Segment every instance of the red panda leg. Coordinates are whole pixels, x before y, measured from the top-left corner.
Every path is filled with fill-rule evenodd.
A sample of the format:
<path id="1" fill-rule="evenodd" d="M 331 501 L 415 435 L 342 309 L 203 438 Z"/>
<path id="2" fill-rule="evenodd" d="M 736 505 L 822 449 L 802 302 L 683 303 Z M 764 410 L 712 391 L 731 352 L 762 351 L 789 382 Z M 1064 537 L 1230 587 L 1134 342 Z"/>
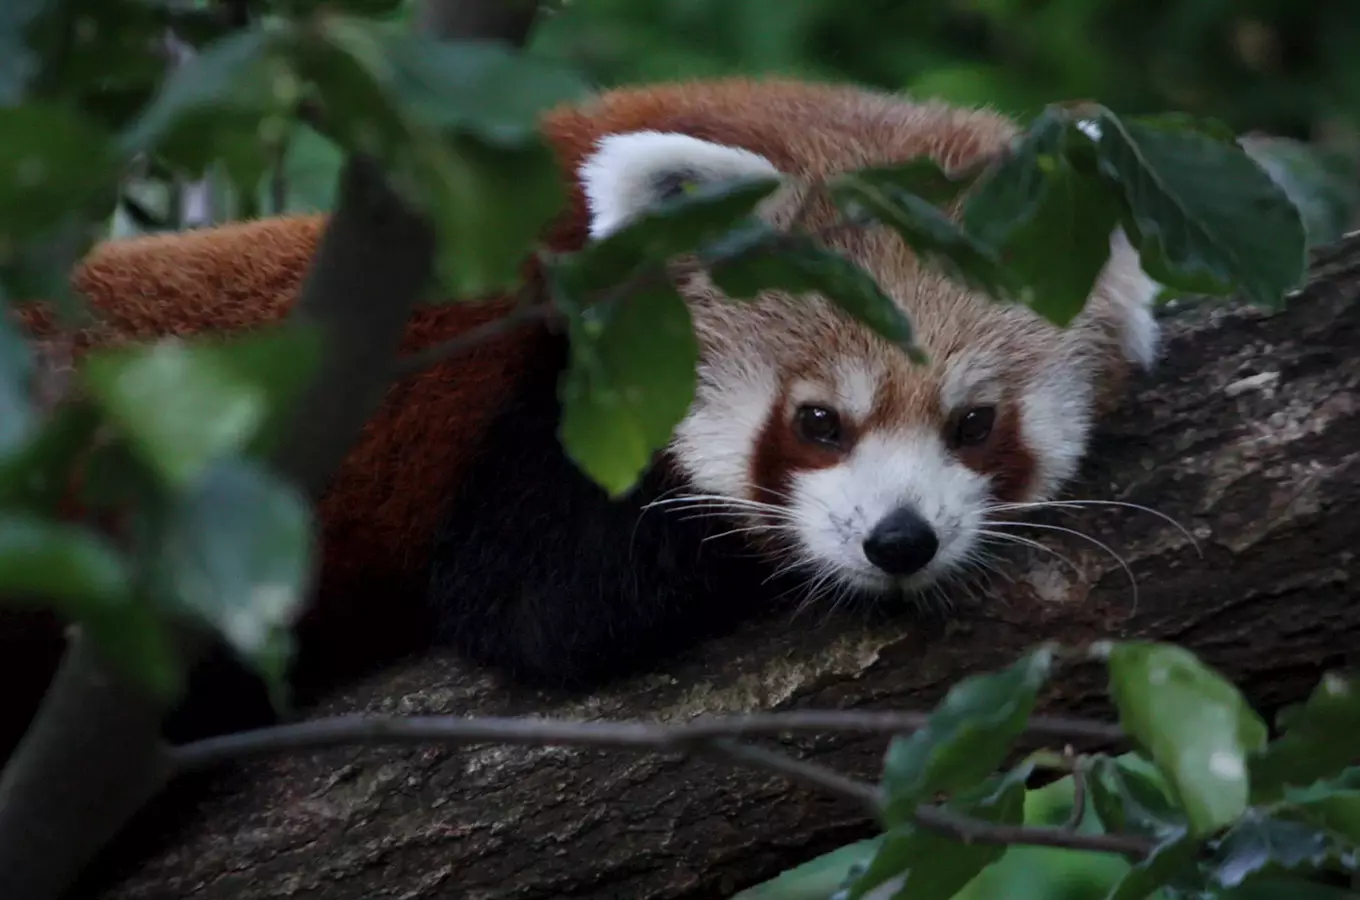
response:
<path id="1" fill-rule="evenodd" d="M 552 357 L 522 383 L 523 391 L 502 410 L 453 496 L 434 547 L 429 596 L 440 639 L 474 663 L 495 667 L 517 681 L 543 686 L 583 687 L 642 668 L 733 622 L 755 599 L 771 597 L 776 589 L 760 585 L 770 571 L 752 557 L 750 548 L 704 539 L 724 526 L 715 522 L 643 507 L 676 484 L 662 460 L 630 495 L 614 502 L 579 470 L 558 444 L 557 378 L 566 359 L 565 341 L 560 341 Z"/>

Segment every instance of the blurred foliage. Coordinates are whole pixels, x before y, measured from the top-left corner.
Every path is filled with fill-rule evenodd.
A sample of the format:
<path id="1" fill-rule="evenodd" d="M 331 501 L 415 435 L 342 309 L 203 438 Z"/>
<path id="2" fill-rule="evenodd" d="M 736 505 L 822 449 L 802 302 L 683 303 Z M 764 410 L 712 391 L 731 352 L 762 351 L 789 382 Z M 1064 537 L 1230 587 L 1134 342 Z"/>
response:
<path id="1" fill-rule="evenodd" d="M 905 3 L 894 0 L 684 0 L 564 0 L 540 24 L 531 49 L 541 57 L 568 63 L 600 87 L 695 77 L 775 74 L 856 83 L 964 104 L 990 106 L 1026 119 L 1050 102 L 1091 98 L 1124 115 L 1175 109 L 1224 121 L 1236 132 L 1271 135 L 1255 147 L 1258 157 L 1301 205 L 1314 242 L 1325 242 L 1356 225 L 1360 201 L 1360 56 L 1360 9 L 1347 0 L 1194 0 L 952 0 L 936 3 Z M 261 179 L 249 203 L 242 203 L 225 174 L 214 175 L 214 220 L 266 213 L 328 210 L 339 156 L 331 143 L 302 126 L 290 132 L 281 151 L 283 167 Z M 157 227 L 119 212 L 117 234 Z M 160 227 L 180 227 L 171 214 Z"/>
<path id="2" fill-rule="evenodd" d="M 1335 128 L 1354 129 L 1360 116 L 1360 14 L 1349 0 L 1193 0 L 944 0 L 934 3 L 907 3 L 890 0 L 702 0 L 567 0 L 564 12 L 547 20 L 535 42 L 537 51 L 572 63 L 603 85 L 738 73 L 780 73 L 820 79 L 846 80 L 968 104 L 991 105 L 1018 116 L 1030 117 L 1051 101 L 1083 97 L 1098 100 L 1125 115 L 1175 109 L 1224 120 L 1239 132 L 1257 130 L 1308 139 Z"/>

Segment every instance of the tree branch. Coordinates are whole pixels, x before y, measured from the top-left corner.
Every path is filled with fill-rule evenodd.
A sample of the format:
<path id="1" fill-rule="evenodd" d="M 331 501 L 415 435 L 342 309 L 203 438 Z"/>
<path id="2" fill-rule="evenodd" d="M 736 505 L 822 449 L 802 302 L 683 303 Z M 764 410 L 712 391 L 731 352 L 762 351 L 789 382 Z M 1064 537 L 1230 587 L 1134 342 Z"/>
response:
<path id="1" fill-rule="evenodd" d="M 924 727 L 930 715 L 919 713 L 829 712 L 757 714 L 700 718 L 681 724 L 634 722 L 593 722 L 531 718 L 392 717 L 350 716 L 316 720 L 216 737 L 181 746 L 170 753 L 174 766 L 181 771 L 197 770 L 224 762 L 282 752 L 357 746 L 436 743 L 455 745 L 478 743 L 545 746 L 566 745 L 653 752 L 694 752 L 726 758 L 748 768 L 775 773 L 828 794 L 855 801 L 874 815 L 880 810 L 880 791 L 873 785 L 771 749 L 740 743 L 736 737 L 830 731 L 895 734 Z M 1155 844 L 1137 836 L 1079 834 L 1071 829 L 997 825 L 923 804 L 914 816 L 921 826 L 966 842 L 1037 845 L 1110 852 L 1141 859 Z M 1119 728 L 1082 719 L 1034 717 L 1027 734 L 1117 743 L 1125 738 Z"/>
<path id="2" fill-rule="evenodd" d="M 805 733 L 897 734 L 918 730 L 928 722 L 929 713 L 848 711 L 798 711 L 794 712 L 700 717 L 686 723 L 672 724 L 631 721 L 595 722 L 548 718 L 354 715 L 312 720 L 218 736 L 176 747 L 171 756 L 179 770 L 198 770 L 230 761 L 289 752 L 355 746 L 494 743 L 506 745 L 575 746 L 663 751 L 684 749 L 715 739 Z M 1126 737 L 1118 727 L 1077 718 L 1034 716 L 1025 730 L 1031 736 L 1095 741 L 1110 744 L 1122 744 Z"/>
<path id="3" fill-rule="evenodd" d="M 59 896 L 126 819 L 164 786 L 174 770 L 159 736 L 161 710 L 140 690 L 109 674 L 88 640 L 76 632 L 43 705 L 0 778 L 0 897 L 41 899 Z"/>

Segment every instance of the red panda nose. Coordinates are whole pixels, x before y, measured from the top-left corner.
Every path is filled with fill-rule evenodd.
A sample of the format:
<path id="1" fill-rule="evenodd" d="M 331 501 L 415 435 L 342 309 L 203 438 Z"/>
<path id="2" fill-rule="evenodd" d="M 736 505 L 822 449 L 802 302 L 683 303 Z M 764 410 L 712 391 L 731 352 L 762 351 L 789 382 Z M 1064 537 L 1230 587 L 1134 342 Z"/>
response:
<path id="1" fill-rule="evenodd" d="M 863 542 L 863 550 L 869 562 L 887 574 L 894 576 L 907 576 L 919 571 L 933 559 L 939 547 L 938 538 L 929 523 L 912 508 L 902 507 L 890 513 L 879 522 Z"/>

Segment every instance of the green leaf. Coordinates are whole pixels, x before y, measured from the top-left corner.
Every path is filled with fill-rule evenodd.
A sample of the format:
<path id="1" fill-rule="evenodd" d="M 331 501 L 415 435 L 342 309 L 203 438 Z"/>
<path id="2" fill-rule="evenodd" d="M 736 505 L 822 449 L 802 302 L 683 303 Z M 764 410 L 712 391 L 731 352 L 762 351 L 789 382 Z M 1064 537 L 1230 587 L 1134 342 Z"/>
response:
<path id="1" fill-rule="evenodd" d="M 51 609 L 66 620 L 79 623 L 114 667 L 159 699 L 166 702 L 176 695 L 182 684 L 181 664 L 164 623 L 133 593 L 131 567 L 119 550 L 91 529 L 28 513 L 0 512 L 0 600 Z"/>
<path id="2" fill-rule="evenodd" d="M 151 569 L 157 597 L 164 608 L 207 625 L 266 679 L 278 697 L 288 648 L 287 633 L 306 602 L 312 567 L 312 518 L 305 499 L 292 487 L 258 466 L 242 461 L 225 461 L 210 468 L 190 490 L 176 498 L 159 531 Z"/>
<path id="3" fill-rule="evenodd" d="M 1297 877 L 1279 876 L 1256 876 L 1236 888 L 1192 895 L 1177 894 L 1167 900 L 1238 900 L 1356 900 L 1357 895 L 1355 891 Z"/>
<path id="4" fill-rule="evenodd" d="M 845 312 L 909 354 L 914 360 L 923 361 L 924 355 L 916 344 L 912 325 L 905 312 L 864 269 L 829 249 L 803 236 L 779 234 L 761 223 L 731 232 L 724 239 L 709 246 L 705 255 L 713 282 L 731 299 L 747 299 L 768 291 L 778 291 L 793 295 L 816 294 L 834 303 Z"/>
<path id="5" fill-rule="evenodd" d="M 186 683 L 186 661 L 181 655 L 168 622 L 138 596 L 131 602 L 117 608 L 89 610 L 81 620 L 80 626 L 115 670 L 131 679 L 167 708 L 183 695 Z"/>
<path id="6" fill-rule="evenodd" d="M 1156 769 L 1131 753 L 1116 759 L 1101 757 L 1094 761 L 1088 774 L 1087 785 L 1096 813 L 1107 832 L 1135 834 L 1167 839 L 1185 831 L 1187 822 L 1183 813 L 1166 791 Z"/>
<path id="7" fill-rule="evenodd" d="M 780 179 L 769 177 L 752 177 L 700 184 L 682 195 L 653 204 L 620 229 L 583 250 L 594 281 L 596 271 L 602 277 L 615 280 L 642 260 L 661 262 L 675 256 L 696 251 L 705 243 L 722 240 L 751 214 L 761 202 L 780 186 Z"/>
<path id="8" fill-rule="evenodd" d="M 1239 148 L 1195 130 L 1176 130 L 1135 121 L 1123 122 L 1105 110 L 1094 120 L 1099 129 L 1097 149 L 1101 171 L 1120 185 L 1131 215 L 1128 230 L 1149 276 L 1173 288 L 1222 295 L 1240 289 L 1250 300 L 1270 308 L 1279 308 L 1286 293 L 1300 282 L 1305 272 L 1305 232 L 1298 210 L 1275 182 Z"/>
<path id="9" fill-rule="evenodd" d="M 423 204 L 433 218 L 439 235 L 438 277 L 452 299 L 476 298 L 515 288 L 523 279 L 524 268 L 542 230 L 560 210 L 566 193 L 553 157 L 546 145 L 536 144 L 524 149 L 495 149 L 470 139 L 459 139 L 429 150 L 413 168 L 415 193 L 424 194 Z"/>
<path id="10" fill-rule="evenodd" d="M 1240 817 L 1248 802 L 1247 753 L 1264 746 L 1268 729 L 1232 684 L 1200 662 L 1193 654 L 1177 646 L 1141 642 L 1115 643 L 1109 653 L 1110 689 L 1125 731 L 1149 752 L 1185 808 L 1194 834 L 1210 833 Z"/>
<path id="11" fill-rule="evenodd" d="M 1331 154 L 1301 141 L 1275 136 L 1252 135 L 1241 138 L 1242 149 L 1275 181 L 1298 208 L 1304 225 L 1310 247 L 1321 246 L 1341 238 L 1352 224 L 1354 211 L 1360 206 L 1360 180 L 1357 176 L 1355 160 L 1343 153 Z"/>
<path id="12" fill-rule="evenodd" d="M 250 111 L 249 121 L 257 121 L 267 108 L 283 110 L 296 100 L 299 87 L 295 79 L 290 81 L 283 70 L 268 66 L 275 43 L 285 35 L 259 26 L 230 34 L 201 49 L 189 62 L 173 71 L 155 97 L 119 139 L 124 156 L 153 150 L 172 138 L 175 144 L 171 152 L 177 161 L 197 169 L 215 156 L 214 141 L 217 123 L 223 112 L 238 115 Z"/>
<path id="13" fill-rule="evenodd" d="M 85 206 L 103 194 L 111 204 L 116 196 L 116 182 L 119 172 L 117 160 L 110 147 L 107 134 L 75 111 L 53 105 L 27 105 L 0 109 L 0 244 L 12 245 L 59 224 L 71 210 Z"/>
<path id="14" fill-rule="evenodd" d="M 1147 858 L 1133 866 L 1107 896 L 1107 900 L 1145 900 L 1155 891 L 1188 873 L 1197 874 L 1195 864 L 1199 846 L 1198 841 L 1183 829 L 1166 837 Z"/>
<path id="15" fill-rule="evenodd" d="M 892 166 L 874 166 L 857 169 L 853 172 L 853 179 L 881 190 L 886 187 L 913 194 L 934 205 L 943 206 L 955 200 L 964 189 L 968 187 L 972 179 L 961 175 L 952 177 L 944 171 L 936 161 L 928 157 L 922 156 Z M 840 179 L 833 179 L 832 184 L 838 183 Z"/>
<path id="16" fill-rule="evenodd" d="M 1345 836 L 1360 845 L 1360 768 L 1349 768 L 1336 779 L 1318 781 L 1306 788 L 1286 788 L 1283 799 L 1286 806 L 1278 812 L 1283 817 L 1298 818 Z"/>
<path id="17" fill-rule="evenodd" d="M 310 332 L 279 329 L 263 331 L 224 340 L 216 338 L 189 344 L 173 337 L 150 345 L 102 350 L 87 357 L 83 374 L 96 403 L 122 429 L 143 461 L 174 487 L 187 485 L 215 460 L 247 448 L 269 430 L 286 397 L 300 385 L 302 375 L 316 357 Z"/>
<path id="18" fill-rule="evenodd" d="M 437 271 L 444 289 L 452 299 L 477 298 L 512 289 L 522 281 L 524 267 L 543 229 L 562 207 L 566 193 L 554 155 L 537 132 L 537 119 L 529 113 L 566 84 L 544 87 L 538 99 L 526 96 L 520 106 L 487 107 L 484 100 L 461 92 L 484 84 L 483 78 L 546 78 L 540 65 L 496 48 L 474 45 L 465 67 L 456 59 L 457 45 L 434 47 L 423 38 L 410 45 L 373 23 L 340 16 L 327 18 L 319 33 L 302 35 L 288 50 L 302 77 L 313 84 L 327 112 L 329 135 L 345 148 L 371 154 L 383 161 L 401 195 L 433 220 L 439 240 Z M 443 66 L 456 81 L 434 84 Z"/>
<path id="19" fill-rule="evenodd" d="M 1360 757 L 1360 682 L 1352 672 L 1327 672 L 1310 695 L 1304 707 L 1291 716 L 1289 730 L 1249 760 L 1254 800 L 1277 799 L 1286 785 L 1307 785 L 1319 779 L 1336 775 Z"/>
<path id="20" fill-rule="evenodd" d="M 1070 127 L 1058 110 L 1051 109 L 1041 116 L 1002 163 L 988 173 L 969 195 L 963 211 L 964 230 L 991 247 L 1021 286 L 1019 299 L 1056 324 L 1066 326 L 1082 310 L 1110 256 L 1110 237 L 1121 215 L 1118 203 L 1102 180 L 1082 174 L 1066 157 Z"/>
<path id="21" fill-rule="evenodd" d="M 934 264 L 965 284 L 984 291 L 999 299 L 1009 299 L 1015 295 L 1017 287 L 1013 277 L 1002 266 L 993 249 L 973 238 L 938 209 L 919 197 L 886 184 L 873 185 L 859 180 L 852 174 L 842 177 L 832 188 L 832 195 L 842 210 L 854 220 L 866 214 L 891 228 L 923 259 Z"/>
<path id="22" fill-rule="evenodd" d="M 471 135 L 499 147 L 523 147 L 538 141 L 540 115 L 549 108 L 586 97 L 591 90 L 573 69 L 516 50 L 506 44 L 488 41 L 443 41 L 424 34 L 405 31 L 383 32 L 386 64 L 381 71 L 387 76 L 386 89 L 417 119 L 442 131 L 453 130 Z M 364 20 L 353 20 L 352 27 L 371 27 Z M 344 26 L 333 22 L 331 28 L 339 32 Z"/>
<path id="23" fill-rule="evenodd" d="M 1354 866 L 1354 852 L 1334 836 L 1308 824 L 1266 817 L 1252 812 L 1212 844 L 1212 857 L 1202 865 L 1211 873 L 1211 881 L 1220 887 L 1231 888 L 1241 885 L 1254 875 L 1269 870 L 1310 870 L 1319 868 L 1331 861 L 1346 860 Z"/>
<path id="24" fill-rule="evenodd" d="M 94 532 L 80 526 L 54 521 L 32 514 L 17 512 L 0 513 L 0 596 L 8 600 L 37 601 L 71 618 L 78 618 L 93 610 L 105 609 L 127 603 L 130 593 L 130 575 L 128 567 L 118 550 Z"/>
<path id="25" fill-rule="evenodd" d="M 71 277 L 72 269 L 97 241 L 107 236 L 107 225 L 103 215 L 87 215 L 85 210 L 71 211 L 55 226 L 26 234 L 0 251 L 0 290 L 19 301 L 41 301 L 52 308 L 60 325 L 68 329 L 88 328 L 93 319 L 83 297 L 75 291 Z"/>
<path id="26" fill-rule="evenodd" d="M 903 821 L 892 826 L 884 835 L 883 842 L 865 870 L 854 877 L 844 894 L 844 900 L 860 900 L 870 891 L 901 879 L 892 896 L 922 900 L 946 900 L 953 897 L 988 866 L 998 861 L 1007 849 L 1001 845 L 969 842 Z M 1011 772 L 988 779 L 946 805 L 946 809 L 971 819 L 990 823 L 1016 825 L 1024 820 L 1025 783 L 1032 767 L 1020 767 Z"/>
<path id="27" fill-rule="evenodd" d="M 6 455 L 0 455 L 0 507 L 18 507 L 33 511 L 55 511 L 72 482 L 72 475 L 79 457 L 89 446 L 99 424 L 99 416 L 88 405 L 67 403 L 61 406 Z"/>
<path id="28" fill-rule="evenodd" d="M 1032 711 L 1038 691 L 1046 681 L 1053 664 L 1052 649 L 1042 646 L 1001 671 L 971 676 L 954 685 L 923 727 L 909 736 L 894 738 L 887 753 L 882 785 L 886 795 L 884 817 L 889 826 L 909 821 L 915 808 L 937 791 L 957 791 L 977 784 L 1001 765 L 1013 741 L 1022 733 Z"/>
<path id="29" fill-rule="evenodd" d="M 988 169 L 969 192 L 962 211 L 962 223 L 965 231 L 984 244 L 993 247 L 1002 247 L 1013 231 L 1026 223 L 1036 215 L 1049 192 L 1051 174 L 1063 163 L 1069 127 L 1064 111 L 1051 107 L 1044 111 L 1014 143 L 1009 154 Z"/>
<path id="30" fill-rule="evenodd" d="M 742 891 L 730 900 L 827 900 L 847 878 L 847 874 L 853 866 L 866 863 L 882 845 L 882 835 L 874 838 L 856 842 L 837 849 L 786 871 L 774 878 Z"/>
<path id="31" fill-rule="evenodd" d="M 574 272 L 557 270 L 556 300 L 568 316 L 572 355 L 571 364 L 559 385 L 563 408 L 559 436 L 568 455 L 612 496 L 620 496 L 632 487 L 658 450 L 665 445 L 691 404 L 695 389 L 698 348 L 688 307 L 672 285 L 664 283 L 626 292 L 615 300 L 584 307 L 569 285 Z"/>

